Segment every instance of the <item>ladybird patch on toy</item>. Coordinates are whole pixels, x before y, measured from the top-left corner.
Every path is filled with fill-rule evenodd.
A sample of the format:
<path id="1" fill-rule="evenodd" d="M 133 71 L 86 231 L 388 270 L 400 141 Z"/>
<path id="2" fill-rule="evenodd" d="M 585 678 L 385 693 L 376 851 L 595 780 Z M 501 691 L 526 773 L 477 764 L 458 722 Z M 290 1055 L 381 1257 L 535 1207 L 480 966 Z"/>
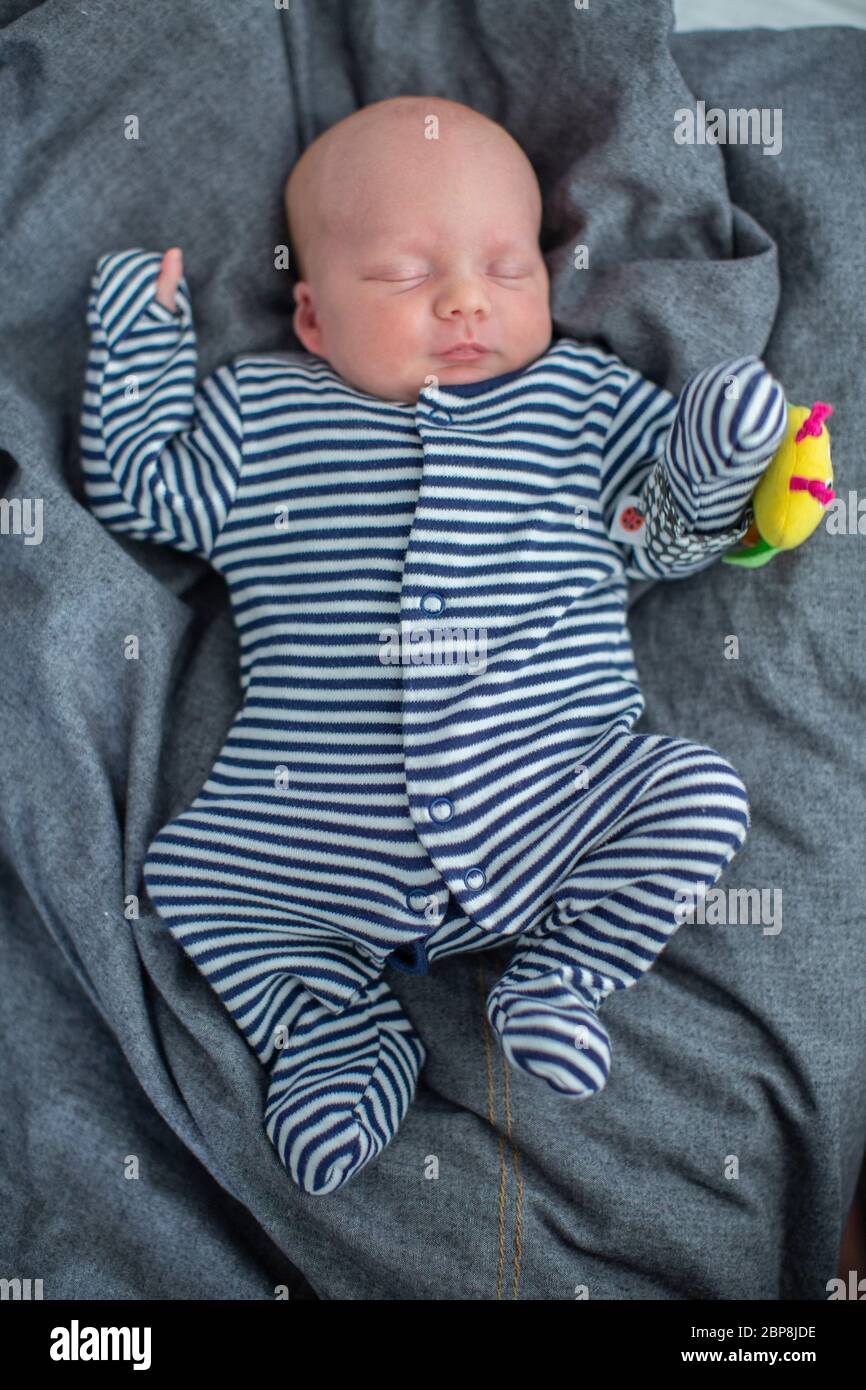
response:
<path id="1" fill-rule="evenodd" d="M 777 553 L 800 546 L 817 528 L 827 507 L 836 495 L 830 449 L 831 439 L 825 421 L 832 413 L 832 406 L 819 401 L 810 408 L 789 404 L 786 435 L 755 488 L 751 499 L 754 521 L 740 543 L 722 557 L 724 563 L 755 567 L 765 564 Z"/>
<path id="2" fill-rule="evenodd" d="M 645 544 L 646 516 L 640 499 L 637 495 L 625 494 L 619 500 L 609 533 L 612 539 L 632 545 L 641 545 Z"/>

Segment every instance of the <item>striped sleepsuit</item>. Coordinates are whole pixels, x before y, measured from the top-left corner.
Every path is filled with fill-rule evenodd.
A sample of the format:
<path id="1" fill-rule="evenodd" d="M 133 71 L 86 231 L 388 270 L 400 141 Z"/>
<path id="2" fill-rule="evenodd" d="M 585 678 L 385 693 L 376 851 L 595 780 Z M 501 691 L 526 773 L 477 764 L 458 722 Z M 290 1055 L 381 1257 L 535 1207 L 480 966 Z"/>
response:
<path id="1" fill-rule="evenodd" d="M 746 532 L 750 495 L 786 428 L 784 391 L 756 357 L 742 357 L 693 375 L 677 400 L 603 349 L 560 336 L 528 367 L 467 385 L 425 386 L 414 403 L 390 402 L 352 388 L 318 356 L 278 352 L 239 356 L 197 385 L 196 337 L 185 278 L 173 313 L 154 300 L 160 255 L 136 249 L 102 255 L 92 279 L 87 315 L 91 337 L 80 435 L 87 505 L 109 529 L 199 554 L 225 576 L 239 635 L 242 701 L 211 772 L 193 803 L 154 836 L 142 872 L 153 906 L 221 999 L 269 1074 L 265 1128 L 292 1180 L 308 1193 L 329 1194 L 353 1178 L 394 1136 L 412 1099 L 426 1050 L 386 979 L 385 966 L 420 973 L 439 958 L 514 942 L 510 963 L 487 997 L 487 1014 L 511 1065 L 573 1099 L 600 1092 L 610 1072 L 610 1043 L 598 1006 L 648 971 L 682 919 L 682 895 L 710 888 L 746 839 L 748 794 L 734 767 L 715 750 L 675 737 L 630 733 L 644 706 L 626 622 L 628 581 L 697 573 Z"/>

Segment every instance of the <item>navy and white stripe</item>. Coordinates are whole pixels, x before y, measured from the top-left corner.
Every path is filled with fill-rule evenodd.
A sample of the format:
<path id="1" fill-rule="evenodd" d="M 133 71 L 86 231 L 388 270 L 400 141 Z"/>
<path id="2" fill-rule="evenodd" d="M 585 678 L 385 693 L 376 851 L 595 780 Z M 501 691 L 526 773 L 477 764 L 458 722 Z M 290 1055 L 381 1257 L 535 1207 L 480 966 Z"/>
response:
<path id="1" fill-rule="evenodd" d="M 611 1057 L 610 1039 L 596 1011 L 611 993 L 631 987 L 648 971 L 681 922 L 684 904 L 711 886 L 745 841 L 750 819 L 746 789 L 732 765 L 713 749 L 669 736 L 612 734 L 603 749 L 583 807 L 585 824 L 595 827 L 586 836 L 581 859 L 554 892 L 554 907 L 543 925 L 520 937 L 509 965 L 487 1000 L 488 1015 L 511 1064 L 545 1080 L 557 1092 L 581 1100 L 606 1086 Z"/>
<path id="2" fill-rule="evenodd" d="M 219 995 L 271 1075 L 267 1129 L 293 1180 L 309 1192 L 335 1191 L 381 1151 L 405 1114 L 425 1052 L 381 972 L 396 950 L 422 961 L 518 939 L 513 966 L 490 1009 L 510 1059 L 572 1094 L 589 1094 L 606 1075 L 603 1029 L 587 1027 L 597 1049 L 588 1080 L 563 1068 L 557 1030 L 534 1021 L 528 1047 L 522 988 L 535 1000 L 561 966 L 590 973 L 596 990 L 568 1000 L 567 1016 L 636 981 L 666 943 L 672 884 L 700 873 L 713 882 L 746 831 L 745 788 L 720 755 L 677 740 L 648 741 L 627 732 L 644 707 L 625 619 L 627 578 L 684 572 L 607 534 L 617 497 L 643 486 L 660 456 L 669 460 L 670 482 L 698 530 L 736 519 L 744 455 L 766 423 L 751 406 L 714 415 L 705 392 L 687 409 L 603 350 L 560 338 L 528 368 L 472 385 L 425 388 L 412 404 L 382 400 L 349 386 L 320 358 L 281 353 L 240 356 L 196 387 L 195 336 L 185 281 L 173 315 L 152 299 L 161 256 L 134 249 L 100 258 L 87 307 L 91 338 L 81 435 L 86 494 L 97 517 L 114 530 L 202 554 L 225 576 L 239 633 L 243 701 L 211 773 L 192 805 L 157 834 L 145 857 L 144 878 L 154 907 Z M 486 635 L 484 666 L 381 661 L 383 633 L 438 637 L 450 628 Z M 575 937 L 568 904 L 587 889 L 580 870 L 605 845 L 604 896 L 580 918 L 584 936 Z M 631 807 L 648 829 L 623 856 L 616 849 Z M 543 940 L 556 958 L 523 957 Z M 689 573 L 714 562 L 711 553 L 688 562 Z M 732 367 L 750 385 L 753 360 Z M 750 462 L 756 482 L 767 459 Z"/>
<path id="3" fill-rule="evenodd" d="M 689 378 L 678 399 L 628 368 L 624 368 L 625 382 L 612 419 L 603 454 L 601 484 L 602 506 L 607 526 L 611 524 L 617 498 L 628 492 L 643 496 L 644 485 L 653 483 L 654 463 L 663 458 L 670 490 L 687 527 L 710 535 L 733 528 L 739 520 L 763 472 L 784 437 L 787 417 L 784 390 L 756 357 L 748 356 L 709 367 Z M 713 563 L 716 556 L 709 551 L 702 560 L 670 560 L 638 545 L 630 550 L 626 571 L 628 578 L 684 577 Z"/>
<path id="4" fill-rule="evenodd" d="M 242 458 L 242 423 L 237 382 L 230 366 L 222 366 L 195 391 L 197 356 L 189 295 L 185 280 L 177 290 L 177 312 L 173 314 L 153 298 L 160 256 L 134 251 L 100 259 L 92 282 L 87 317 L 91 335 L 81 436 L 88 500 L 92 510 L 106 526 L 139 539 L 149 539 L 208 557 L 234 497 Z"/>
<path id="5" fill-rule="evenodd" d="M 666 451 L 671 490 L 687 523 L 706 532 L 728 528 L 747 502 L 759 478 L 784 437 L 788 417 L 783 389 L 756 357 L 749 356 L 699 372 L 686 383 Z"/>

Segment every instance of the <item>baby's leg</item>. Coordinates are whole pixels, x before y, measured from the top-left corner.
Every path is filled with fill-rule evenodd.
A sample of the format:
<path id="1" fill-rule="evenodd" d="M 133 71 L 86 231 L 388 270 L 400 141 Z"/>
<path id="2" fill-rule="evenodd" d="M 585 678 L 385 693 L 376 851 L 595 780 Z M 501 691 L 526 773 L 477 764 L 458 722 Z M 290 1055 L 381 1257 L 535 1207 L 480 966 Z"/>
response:
<path id="1" fill-rule="evenodd" d="M 266 1108 L 266 1129 L 292 1179 L 307 1192 L 327 1193 L 341 1186 L 382 1150 L 397 1130 L 408 1107 L 426 1052 L 382 975 L 384 959 L 377 959 L 365 945 L 302 923 L 285 923 L 274 910 L 242 919 L 209 900 L 178 903 L 175 880 L 165 880 L 160 849 L 152 850 L 144 869 L 149 893 L 169 928 L 218 995 L 271 1077 Z"/>
<path id="2" fill-rule="evenodd" d="M 339 1189 L 380 1153 L 395 1134 L 413 1098 L 417 1077 L 426 1057 L 426 1051 L 386 981 L 380 980 L 339 1012 L 325 1006 L 296 981 L 291 981 L 284 1014 L 286 1039 L 273 1066 L 265 1113 L 266 1130 L 292 1180 L 308 1193 L 323 1195 Z"/>
<path id="3" fill-rule="evenodd" d="M 511 1065 L 544 1079 L 555 1090 L 574 1097 L 587 1097 L 605 1088 L 610 1069 L 611 1043 L 597 1010 L 611 992 L 631 987 L 649 970 L 681 922 L 684 900 L 675 895 L 711 888 L 745 840 L 749 821 L 746 787 L 733 767 L 714 750 L 683 740 L 654 735 L 630 737 L 626 755 L 595 791 L 626 807 L 557 889 L 551 920 L 520 937 L 510 965 L 488 996 L 487 1013 Z"/>

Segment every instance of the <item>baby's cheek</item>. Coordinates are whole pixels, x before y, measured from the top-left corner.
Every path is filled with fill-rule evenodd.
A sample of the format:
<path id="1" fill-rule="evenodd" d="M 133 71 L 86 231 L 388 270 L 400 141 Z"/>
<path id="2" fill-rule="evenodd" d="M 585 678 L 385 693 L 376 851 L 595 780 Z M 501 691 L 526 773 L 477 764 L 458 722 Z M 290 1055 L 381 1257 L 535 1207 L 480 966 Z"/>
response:
<path id="1" fill-rule="evenodd" d="M 539 355 L 546 350 L 553 332 L 552 319 L 548 300 L 537 300 L 532 304 L 527 304 L 517 324 L 524 348 L 533 355 Z"/>
<path id="2" fill-rule="evenodd" d="M 361 303 L 352 316 L 352 338 L 360 348 L 380 352 L 387 352 L 395 342 L 406 336 L 407 311 L 392 300 L 384 300 L 374 304 Z"/>
<path id="3" fill-rule="evenodd" d="M 516 307 L 517 318 L 529 327 L 536 328 L 551 322 L 549 294 L 539 292 L 520 297 Z"/>
<path id="4" fill-rule="evenodd" d="M 396 299 L 387 305 L 384 312 L 378 314 L 369 322 L 366 335 L 367 347 L 381 364 L 393 369 L 405 370 L 410 358 L 421 352 L 429 351 L 438 326 L 429 311 L 425 314 L 418 304 L 411 303 L 408 294 L 401 303 Z"/>
<path id="5" fill-rule="evenodd" d="M 400 400 L 417 374 L 412 368 L 420 350 L 412 318 L 407 322 L 405 311 L 397 311 L 390 305 L 379 305 L 372 311 L 365 305 L 359 311 L 344 316 L 336 337 L 331 341 L 336 343 L 332 356 L 332 364 L 341 375 L 364 391 Z"/>

